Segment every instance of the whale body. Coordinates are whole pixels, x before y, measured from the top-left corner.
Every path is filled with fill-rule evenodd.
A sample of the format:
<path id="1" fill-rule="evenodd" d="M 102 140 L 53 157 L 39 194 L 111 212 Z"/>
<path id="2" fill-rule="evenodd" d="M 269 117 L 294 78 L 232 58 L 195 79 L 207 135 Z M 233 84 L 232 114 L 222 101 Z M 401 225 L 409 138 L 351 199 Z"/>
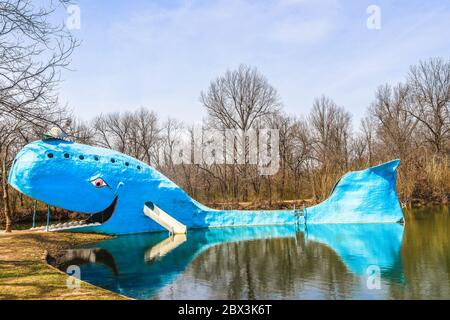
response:
<path id="1" fill-rule="evenodd" d="M 67 227 L 58 230 L 77 232 L 91 232 L 117 235 L 163 231 L 162 227 L 143 213 L 144 204 L 153 204 L 189 228 L 229 227 L 234 226 L 279 225 L 314 223 L 393 223 L 402 220 L 403 216 L 396 192 L 396 169 L 399 164 L 399 159 L 369 169 L 347 173 L 337 184 L 330 198 L 323 202 L 302 212 L 294 210 L 269 210 L 257 211 L 235 210 L 218 210 L 210 208 L 194 200 L 181 188 L 154 168 L 132 157 L 110 149 L 96 147 L 59 139 L 48 139 L 33 142 L 22 148 L 17 154 L 10 171 L 8 182 L 14 188 L 32 198 L 63 209 L 88 214 L 86 224 Z"/>

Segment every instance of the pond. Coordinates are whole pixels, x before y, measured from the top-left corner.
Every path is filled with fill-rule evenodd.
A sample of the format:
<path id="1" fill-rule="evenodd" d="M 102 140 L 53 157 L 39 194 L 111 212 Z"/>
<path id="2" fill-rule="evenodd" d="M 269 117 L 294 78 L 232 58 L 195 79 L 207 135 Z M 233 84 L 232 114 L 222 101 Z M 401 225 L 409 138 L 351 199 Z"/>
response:
<path id="1" fill-rule="evenodd" d="M 123 236 L 87 246 L 68 250 L 60 267 L 64 272 L 70 264 L 79 266 L 82 280 L 136 299 L 450 299 L 450 213 L 447 207 L 418 209 L 405 212 L 406 224 L 368 224 L 246 227 L 191 230 L 187 234 L 170 237 L 163 233 Z"/>

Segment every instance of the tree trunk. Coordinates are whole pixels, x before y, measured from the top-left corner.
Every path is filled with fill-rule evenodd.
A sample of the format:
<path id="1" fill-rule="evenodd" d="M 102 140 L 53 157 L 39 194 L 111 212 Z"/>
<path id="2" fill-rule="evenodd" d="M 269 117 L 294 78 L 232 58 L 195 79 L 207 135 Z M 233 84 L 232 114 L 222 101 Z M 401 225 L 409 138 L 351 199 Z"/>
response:
<path id="1" fill-rule="evenodd" d="M 317 199 L 317 194 L 315 184 L 315 182 L 311 172 L 309 168 L 308 169 L 308 175 L 312 191 L 312 195 L 314 203 L 316 203 Z"/>
<path id="2" fill-rule="evenodd" d="M 285 198 L 285 194 L 286 176 L 286 170 L 285 161 L 283 160 L 282 166 L 282 170 L 281 185 L 279 193 L 279 198 L 280 200 L 284 200 Z"/>
<path id="3" fill-rule="evenodd" d="M 2 179 L 3 201 L 3 209 L 5 217 L 5 222 L 6 224 L 5 228 L 5 232 L 8 233 L 12 232 L 12 227 L 11 214 L 9 204 L 8 186 L 7 182 L 6 167 L 6 159 L 2 159 Z"/>

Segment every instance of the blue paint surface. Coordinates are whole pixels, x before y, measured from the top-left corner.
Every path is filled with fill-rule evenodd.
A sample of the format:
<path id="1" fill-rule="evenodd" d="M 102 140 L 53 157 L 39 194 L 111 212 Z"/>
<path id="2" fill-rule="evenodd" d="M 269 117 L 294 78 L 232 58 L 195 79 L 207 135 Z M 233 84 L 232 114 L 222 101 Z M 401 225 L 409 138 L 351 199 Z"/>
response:
<path id="1" fill-rule="evenodd" d="M 33 198 L 64 209 L 78 212 L 94 214 L 114 205 L 117 198 L 113 215 L 100 225 L 75 228 L 69 230 L 76 232 L 93 232 L 111 234 L 126 234 L 161 231 L 162 227 L 143 214 L 143 207 L 146 202 L 150 201 L 188 227 L 193 228 L 255 225 L 276 225 L 305 223 L 293 210 L 255 211 L 217 210 L 206 207 L 193 199 L 178 186 L 152 167 L 129 156 L 109 149 L 95 147 L 57 139 L 35 141 L 27 145 L 18 153 L 10 171 L 9 182 L 16 189 Z M 397 222 L 403 217 L 395 191 L 395 170 L 398 165 L 397 161 L 362 171 L 350 173 L 341 179 L 331 197 L 320 205 L 307 209 L 307 220 L 312 223 L 381 222 Z M 104 185 L 95 185 L 100 180 Z"/>
<path id="2" fill-rule="evenodd" d="M 307 208 L 306 217 L 306 223 L 386 223 L 399 222 L 403 219 L 403 215 L 396 191 L 396 170 L 400 163 L 400 160 L 394 160 L 383 164 L 360 171 L 350 172 L 343 176 L 336 185 L 329 198 L 315 206 Z"/>

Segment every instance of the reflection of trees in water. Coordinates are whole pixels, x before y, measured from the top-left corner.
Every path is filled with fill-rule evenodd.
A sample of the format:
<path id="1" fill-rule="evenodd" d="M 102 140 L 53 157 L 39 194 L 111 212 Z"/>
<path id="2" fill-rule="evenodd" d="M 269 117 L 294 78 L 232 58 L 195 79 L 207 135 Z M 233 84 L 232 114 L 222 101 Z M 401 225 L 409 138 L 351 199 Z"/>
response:
<path id="1" fill-rule="evenodd" d="M 391 292 L 392 298 L 399 299 L 407 298 L 414 299 L 450 299 L 450 213 L 448 207 L 432 208 L 414 209 L 414 219 L 408 219 L 406 225 L 402 248 L 402 260 L 406 282 L 406 287 L 392 287 Z"/>
<path id="2" fill-rule="evenodd" d="M 348 271 L 336 253 L 326 246 L 313 241 L 305 241 L 303 234 L 298 234 L 296 238 L 266 239 L 224 244 L 210 248 L 195 259 L 187 271 L 198 280 L 203 280 L 214 284 L 214 292 L 218 294 L 217 298 L 234 299 L 299 298 L 308 294 L 306 286 L 321 286 L 321 292 L 326 292 L 321 298 L 333 299 L 338 298 L 350 298 L 351 288 L 356 280 Z"/>

